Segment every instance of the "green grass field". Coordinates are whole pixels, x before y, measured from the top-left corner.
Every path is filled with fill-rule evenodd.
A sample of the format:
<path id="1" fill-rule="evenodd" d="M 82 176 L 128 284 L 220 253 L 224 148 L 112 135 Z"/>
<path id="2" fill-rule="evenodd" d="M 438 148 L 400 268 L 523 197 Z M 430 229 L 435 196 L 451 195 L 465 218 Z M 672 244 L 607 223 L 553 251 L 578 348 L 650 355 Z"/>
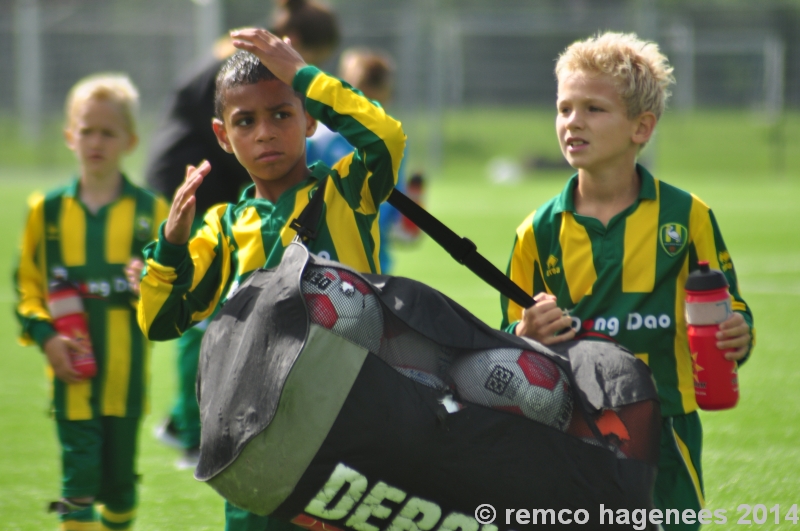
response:
<path id="1" fill-rule="evenodd" d="M 783 165 L 775 163 L 770 128 L 748 113 L 715 113 L 666 117 L 654 148 L 655 176 L 698 194 L 713 207 L 736 265 L 743 294 L 754 310 L 758 334 L 758 348 L 740 374 L 742 398 L 738 407 L 728 412 L 702 413 L 705 430 L 704 468 L 708 509 L 726 509 L 729 524 L 713 526 L 722 529 L 789 529 L 791 522 L 755 524 L 737 526 L 739 504 L 779 506 L 781 516 L 800 500 L 800 393 L 797 382 L 800 367 L 796 327 L 800 309 L 800 151 L 787 149 Z M 60 475 L 53 422 L 47 416 L 47 392 L 41 355 L 34 349 L 16 346 L 12 307 L 14 295 L 10 279 L 27 196 L 33 189 L 46 189 L 71 174 L 69 166 L 49 169 L 0 165 L 0 219 L 8 234 L 0 243 L 0 297 L 8 310 L 0 315 L 0 331 L 6 346 L 0 360 L 0 492 L 0 530 L 55 529 L 55 516 L 44 514 L 45 503 L 58 497 Z M 560 190 L 570 171 L 529 172 L 521 182 L 511 185 L 492 185 L 485 177 L 486 160 L 498 155 L 521 159 L 533 155 L 558 155 L 550 113 L 481 110 L 460 113 L 446 117 L 446 160 L 440 174 L 432 177 L 427 200 L 429 209 L 462 235 L 468 235 L 489 260 L 504 270 L 516 226 L 528 213 Z M 151 412 L 144 422 L 141 434 L 139 468 L 142 475 L 137 529 L 158 531 L 223 529 L 222 500 L 209 487 L 194 481 L 189 471 L 177 472 L 172 465 L 178 454 L 154 441 L 151 430 L 169 408 L 173 384 L 174 346 L 162 343 L 153 350 Z M 396 251 L 397 274 L 421 280 L 444 292 L 490 324 L 497 325 L 500 319 L 498 295 L 426 238 L 415 248 Z M 800 139 L 800 116 L 790 115 L 783 127 L 788 146 Z M 135 176 L 141 166 L 142 149 L 131 164 Z M 47 160 L 69 160 L 52 154 Z"/>

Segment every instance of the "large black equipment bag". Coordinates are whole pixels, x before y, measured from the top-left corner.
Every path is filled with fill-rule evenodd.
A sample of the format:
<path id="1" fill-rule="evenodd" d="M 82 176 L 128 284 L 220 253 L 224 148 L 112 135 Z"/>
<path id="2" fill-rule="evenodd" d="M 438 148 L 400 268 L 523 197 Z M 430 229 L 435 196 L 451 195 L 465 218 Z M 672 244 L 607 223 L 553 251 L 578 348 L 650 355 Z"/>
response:
<path id="1" fill-rule="evenodd" d="M 423 284 L 405 278 L 360 274 L 342 265 L 311 255 L 302 244 L 292 243 L 277 268 L 255 271 L 223 306 L 209 326 L 203 340 L 197 388 L 202 420 L 201 455 L 195 475 L 239 507 L 316 530 L 393 531 L 491 531 L 522 527 L 505 511 L 524 508 L 548 524 L 572 518 L 585 529 L 613 529 L 607 511 L 600 525 L 601 510 L 650 510 L 658 455 L 660 416 L 656 390 L 647 366 L 617 344 L 577 340 L 553 349 L 491 328 L 449 298 Z M 489 503 L 497 510 L 497 519 L 480 527 L 475 509 Z"/>

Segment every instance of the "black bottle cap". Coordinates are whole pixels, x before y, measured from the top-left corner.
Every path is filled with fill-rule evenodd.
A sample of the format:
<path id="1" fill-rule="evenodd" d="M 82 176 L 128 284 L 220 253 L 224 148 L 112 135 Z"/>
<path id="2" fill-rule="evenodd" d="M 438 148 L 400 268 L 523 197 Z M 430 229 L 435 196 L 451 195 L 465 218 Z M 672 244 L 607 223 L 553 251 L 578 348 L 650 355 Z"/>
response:
<path id="1" fill-rule="evenodd" d="M 691 273 L 688 277 L 685 286 L 686 291 L 709 291 L 724 288 L 728 288 L 729 285 L 726 278 L 722 272 L 718 270 L 714 270 L 710 269 L 708 261 L 698 261 L 699 268 Z"/>

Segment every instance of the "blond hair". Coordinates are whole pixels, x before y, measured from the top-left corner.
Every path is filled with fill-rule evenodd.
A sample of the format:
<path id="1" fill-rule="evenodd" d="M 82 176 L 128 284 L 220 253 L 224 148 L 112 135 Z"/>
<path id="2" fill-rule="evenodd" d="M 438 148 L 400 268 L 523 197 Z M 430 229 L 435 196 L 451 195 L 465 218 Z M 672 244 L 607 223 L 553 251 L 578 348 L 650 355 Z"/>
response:
<path id="1" fill-rule="evenodd" d="M 68 94 L 65 105 L 66 128 L 70 127 L 76 113 L 81 105 L 90 100 L 108 101 L 118 106 L 125 120 L 127 130 L 131 135 L 136 135 L 136 118 L 139 106 L 139 92 L 126 74 L 112 73 L 101 73 L 88 76 L 80 80 L 73 86 Z"/>
<path id="2" fill-rule="evenodd" d="M 670 94 L 669 85 L 675 82 L 667 57 L 661 53 L 657 44 L 639 39 L 636 34 L 629 34 L 606 32 L 582 41 L 577 41 L 566 48 L 559 57 L 555 69 L 556 77 L 560 80 L 563 75 L 578 72 L 609 75 L 614 81 L 623 102 L 626 106 L 628 117 L 633 118 L 645 112 L 652 112 L 658 119 L 662 114 Z"/>

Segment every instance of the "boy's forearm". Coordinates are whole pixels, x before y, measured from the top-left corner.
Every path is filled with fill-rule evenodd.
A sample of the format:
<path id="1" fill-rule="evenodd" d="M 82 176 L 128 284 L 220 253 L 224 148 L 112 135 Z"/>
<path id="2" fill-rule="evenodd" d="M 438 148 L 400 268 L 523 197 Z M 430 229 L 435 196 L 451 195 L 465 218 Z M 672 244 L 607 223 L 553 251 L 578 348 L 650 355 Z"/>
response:
<path id="1" fill-rule="evenodd" d="M 184 296 L 191 286 L 191 260 L 187 246 L 173 246 L 162 239 L 145 249 L 146 272 L 141 281 L 137 315 L 140 327 L 145 336 L 152 340 L 166 340 L 178 337 L 189 324 L 184 322 L 187 312 L 181 308 L 187 304 Z"/>
<path id="2" fill-rule="evenodd" d="M 368 168 L 374 172 L 380 164 L 385 165 L 384 171 L 391 171 L 395 183 L 405 148 L 406 137 L 399 121 L 386 114 L 384 109 L 375 104 L 359 93 L 344 86 L 341 81 L 324 73 L 315 67 L 309 66 L 298 71 L 293 82 L 293 89 L 306 94 L 306 108 L 311 115 L 331 129 L 340 133 L 358 150 L 366 154 L 363 158 Z"/>
<path id="3" fill-rule="evenodd" d="M 141 282 L 137 316 L 140 328 L 147 338 L 154 340 L 166 340 L 178 337 L 186 330 L 209 315 L 218 302 L 218 291 L 216 287 L 222 280 L 218 278 L 205 278 L 221 268 L 218 245 L 213 244 L 217 239 L 207 225 L 189 244 L 172 245 L 163 238 L 163 226 L 159 240 L 148 245 L 144 251 L 146 270 Z M 199 293 L 197 286 L 215 284 L 212 293 Z M 196 275 L 199 280 L 194 284 Z"/>

